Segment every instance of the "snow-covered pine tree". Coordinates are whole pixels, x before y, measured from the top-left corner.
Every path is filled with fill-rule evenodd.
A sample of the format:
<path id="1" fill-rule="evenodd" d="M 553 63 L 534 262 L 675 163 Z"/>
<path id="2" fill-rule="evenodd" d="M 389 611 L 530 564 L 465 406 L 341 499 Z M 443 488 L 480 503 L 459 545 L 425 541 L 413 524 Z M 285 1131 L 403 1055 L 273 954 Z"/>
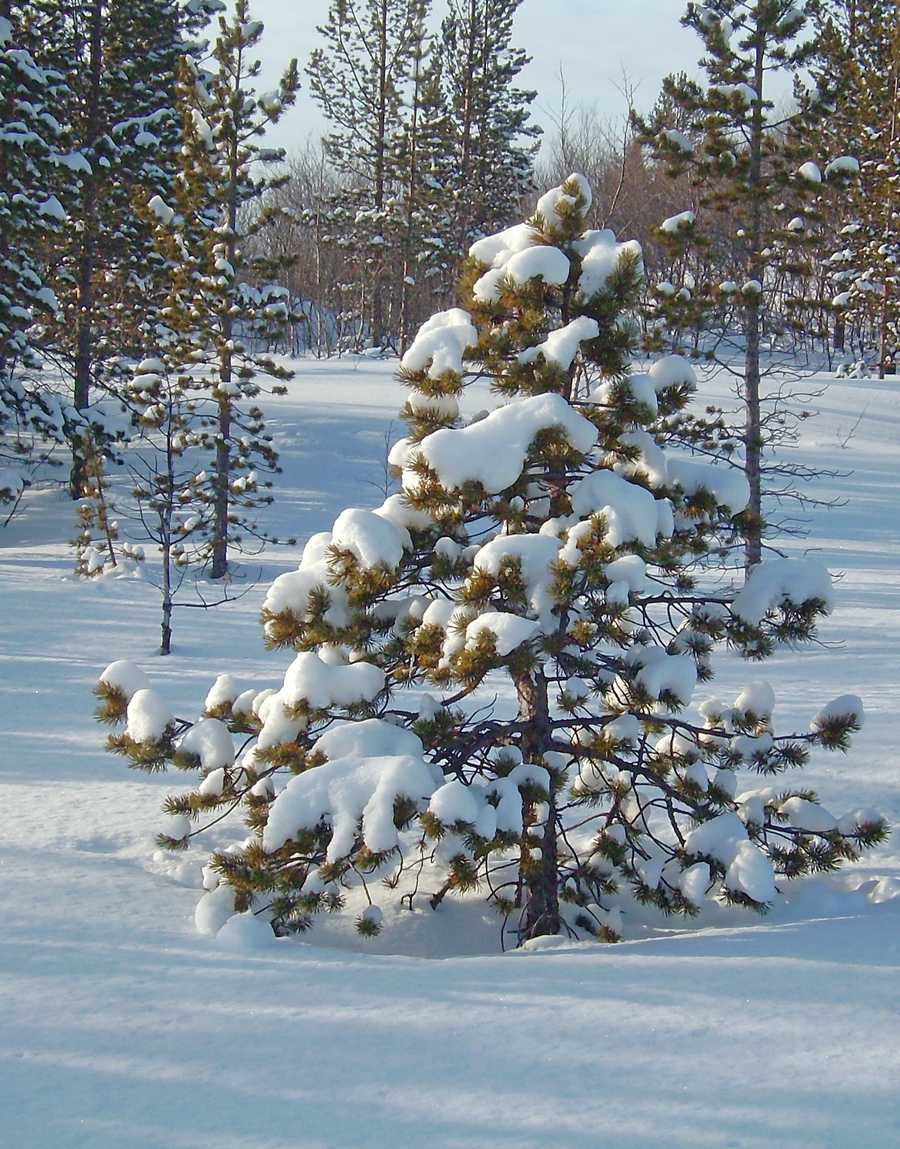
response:
<path id="1" fill-rule="evenodd" d="M 523 50 L 512 46 L 513 20 L 522 0 L 449 0 L 447 14 L 442 23 L 438 60 L 451 124 L 449 142 L 455 203 L 452 233 L 455 251 L 462 255 L 474 237 L 492 232 L 518 217 L 521 199 L 530 189 L 536 138 L 542 130 L 531 122 L 529 107 L 537 93 L 515 87 L 517 77 L 530 59 Z"/>
<path id="2" fill-rule="evenodd" d="M 358 317 L 360 336 L 368 330 L 375 345 L 385 345 L 389 336 L 387 288 L 391 270 L 402 257 L 395 242 L 394 197 L 400 189 L 396 158 L 396 141 L 404 132 L 403 103 L 416 62 L 421 56 L 429 0 L 337 0 L 330 4 L 325 23 L 317 28 L 326 45 L 313 51 L 306 70 L 311 92 L 332 128 L 325 138 L 326 153 L 345 186 L 330 200 L 330 220 L 335 241 L 357 257 L 353 264 L 359 288 Z"/>
<path id="3" fill-rule="evenodd" d="M 872 0 L 864 4 L 851 0 L 830 3 L 821 23 L 829 69 L 845 73 L 846 81 L 836 114 L 828 121 L 826 138 L 835 154 L 852 157 L 842 162 L 858 165 L 861 180 L 851 186 L 839 213 L 842 225 L 830 263 L 836 269 L 832 279 L 836 289 L 833 304 L 840 322 L 849 325 L 855 351 L 862 356 L 873 345 L 877 349 L 880 377 L 884 377 L 886 365 L 895 367 L 900 343 L 900 229 L 898 225 L 897 157 L 900 144 L 900 25 L 896 4 L 888 0 Z"/>
<path id="4" fill-rule="evenodd" d="M 184 57 L 177 96 L 183 119 L 183 144 L 169 203 L 158 193 L 150 197 L 142 214 L 155 221 L 155 240 L 165 265 L 169 291 L 146 336 L 151 359 L 163 366 L 139 372 L 150 389 L 140 384 L 142 420 L 162 436 L 162 478 L 169 482 L 171 435 L 186 448 L 195 444 L 210 462 L 187 486 L 193 511 L 182 505 L 181 532 L 189 520 L 193 555 L 216 580 L 227 576 L 229 552 L 249 539 L 266 540 L 253 519 L 254 508 L 271 501 L 271 481 L 260 476 L 277 470 L 277 457 L 264 430 L 263 412 L 255 402 L 261 390 L 259 374 L 275 379 L 277 388 L 291 374 L 265 353 L 256 353 L 252 337 L 263 296 L 250 285 L 256 277 L 274 272 L 268 261 L 262 267 L 246 254 L 247 242 L 270 218 L 259 201 L 287 177 L 274 169 L 283 158 L 283 151 L 263 148 L 258 141 L 293 101 L 299 84 L 293 60 L 275 90 L 256 95 L 252 85 L 260 69 L 252 54 L 263 33 L 263 23 L 251 19 L 248 0 L 237 0 L 231 19 L 221 16 L 209 72 L 190 57 Z M 168 379 L 161 409 L 155 391 Z M 161 421 L 146 412 L 159 409 Z"/>
<path id="5" fill-rule="evenodd" d="M 591 190 L 576 174 L 541 198 L 534 218 L 474 244 L 460 308 L 436 314 L 420 330 L 402 363 L 409 434 L 391 453 L 403 485 L 376 510 L 349 509 L 307 543 L 299 569 L 275 580 L 263 609 L 267 644 L 296 651 L 280 689 L 240 691 L 230 674 L 216 680 L 199 723 L 180 722 L 134 666 L 116 662 L 101 676 L 99 720 L 127 725 L 108 745 L 137 768 L 200 770 L 199 787 L 168 799 L 165 845 L 184 848 L 230 809 L 243 809 L 250 834 L 213 852 L 197 921 L 212 932 L 234 911 L 258 914 L 280 935 L 307 929 L 315 912 L 350 907 L 363 934 L 377 933 L 386 899 L 392 913 L 476 890 L 501 914 L 505 935 L 520 944 L 544 934 L 617 939 L 636 899 L 668 913 L 694 914 L 708 897 L 764 910 L 788 878 L 836 867 L 885 837 L 885 822 L 866 810 L 834 818 L 809 789 L 780 776 L 803 765 L 814 748 L 844 749 L 863 718 L 859 699 L 844 696 L 820 710 L 805 733 L 776 734 L 771 688 L 753 681 L 732 700 L 693 701 L 696 685 L 712 678 L 712 651 L 726 643 L 760 659 L 780 640 L 809 640 L 832 598 L 828 572 L 812 561 L 775 560 L 758 566 L 738 592 L 704 569 L 704 555 L 749 497 L 743 475 L 661 447 L 666 419 L 685 410 L 695 383 L 690 365 L 680 357 L 660 359 L 643 375 L 628 368 L 635 331 L 628 319 L 641 279 L 641 250 L 583 226 Z M 475 379 L 489 379 L 495 409 L 463 419 Z"/>
<path id="6" fill-rule="evenodd" d="M 35 465 L 47 461 L 53 445 L 64 441 L 66 429 L 75 423 L 75 410 L 42 388 L 32 334 L 35 322 L 56 309 L 57 299 L 46 281 L 43 252 L 66 215 L 57 194 L 61 190 L 57 157 L 65 152 L 64 129 L 52 112 L 66 80 L 62 74 L 38 65 L 26 47 L 22 29 L 23 7 L 8 0 L 0 5 L 0 503 L 17 501 Z"/>
<path id="7" fill-rule="evenodd" d="M 134 211 L 133 200 L 142 187 L 169 187 L 175 169 L 180 127 L 174 105 L 179 58 L 189 45 L 189 34 L 203 25 L 209 13 L 223 6 L 220 0 L 143 0 L 123 5 L 104 0 L 37 0 L 24 6 L 23 33 L 38 63 L 66 76 L 66 85 L 58 89 L 52 112 L 67 128 L 70 151 L 57 161 L 70 176 L 68 193 L 61 197 L 69 221 L 56 237 L 47 259 L 54 265 L 54 288 L 59 303 L 58 322 L 49 322 L 42 336 L 42 350 L 72 382 L 73 404 L 81 413 L 122 378 L 122 356 L 138 351 L 138 325 L 153 294 L 154 250 L 151 231 Z M 85 463 L 74 436 L 72 497 L 80 497 Z M 92 429 L 91 441 L 102 446 L 102 426 Z"/>
<path id="8" fill-rule="evenodd" d="M 132 492 L 144 536 L 158 547 L 160 563 L 158 584 L 161 595 L 161 656 L 171 652 L 175 598 L 190 568 L 202 569 L 208 558 L 210 502 L 204 491 L 205 474 L 194 465 L 200 453 L 204 390 L 177 365 L 179 356 L 175 354 L 171 365 L 160 359 L 144 359 L 137 365 L 128 394 L 130 406 L 138 413 L 144 441 L 129 453 L 128 467 L 134 481 Z"/>
<path id="9" fill-rule="evenodd" d="M 742 432 L 745 471 L 750 487 L 750 502 L 742 517 L 747 570 L 761 561 L 766 524 L 762 506 L 764 454 L 772 426 L 781 426 L 784 412 L 779 386 L 773 417 L 762 390 L 761 348 L 764 341 L 777 339 L 791 323 L 780 307 L 774 281 L 786 267 L 794 266 L 816 229 L 822 174 L 818 164 L 822 122 L 830 112 L 841 78 L 818 70 L 820 81 L 814 91 L 802 85 L 803 70 L 815 66 L 821 46 L 810 18 L 819 8 L 818 0 L 716 0 L 709 4 L 689 3 L 681 24 L 694 30 L 703 41 L 705 84 L 680 76 L 665 81 L 663 111 L 638 125 L 644 141 L 675 176 L 689 174 L 696 198 L 689 210 L 663 222 L 663 237 L 672 245 L 709 237 L 724 224 L 729 235 L 716 246 L 717 282 L 687 283 L 685 301 L 695 321 L 699 309 L 716 310 L 731 322 L 741 342 L 743 358 L 741 393 L 746 418 Z M 794 81 L 794 100 L 785 106 L 778 90 L 779 77 Z M 825 170 L 843 182 L 847 168 L 832 164 Z M 679 130 L 666 120 L 666 105 L 678 116 Z"/>

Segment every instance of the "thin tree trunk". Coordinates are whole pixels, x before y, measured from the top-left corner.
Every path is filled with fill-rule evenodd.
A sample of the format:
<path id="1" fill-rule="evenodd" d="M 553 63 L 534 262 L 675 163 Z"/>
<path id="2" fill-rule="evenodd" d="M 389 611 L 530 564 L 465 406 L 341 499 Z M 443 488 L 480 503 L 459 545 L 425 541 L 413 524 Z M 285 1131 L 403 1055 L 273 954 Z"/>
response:
<path id="1" fill-rule="evenodd" d="M 214 524 L 210 576 L 214 579 L 224 578 L 228 571 L 229 517 L 232 462 L 230 451 L 234 400 L 231 391 L 233 376 L 233 348 L 234 321 L 230 312 L 234 291 L 228 290 L 222 303 L 221 322 L 221 345 L 219 355 L 219 391 L 216 426 Z M 226 258 L 231 268 L 235 267 L 237 259 L 238 186 L 241 171 L 239 125 L 234 122 L 230 144 L 228 177 Z M 243 75 L 243 52 L 239 49 L 236 56 L 234 83 L 239 84 Z"/>
<path id="2" fill-rule="evenodd" d="M 888 276 L 883 276 L 882 284 L 883 288 L 881 311 L 879 362 L 878 379 L 884 379 L 889 357 L 893 358 L 890 343 L 890 333 L 892 313 L 891 290 L 891 283 Z M 897 43 L 896 38 L 894 42 L 891 111 L 891 127 L 890 156 L 895 154 L 898 130 L 898 111 L 900 111 L 900 61 L 898 61 L 896 47 Z M 889 246 L 890 237 L 894 224 L 894 183 L 891 179 L 886 206 L 884 238 L 885 247 Z"/>
<path id="3" fill-rule="evenodd" d="M 214 521 L 210 574 L 213 579 L 225 578 L 228 568 L 228 543 L 229 487 L 231 467 L 230 448 L 231 420 L 231 399 L 226 393 L 218 399 L 217 421 L 216 426 L 217 432 L 215 452 L 215 494 L 213 507 Z M 231 372 L 229 363 L 220 369 L 220 379 L 223 384 L 230 382 Z"/>
<path id="4" fill-rule="evenodd" d="M 745 570 L 746 574 L 761 561 L 761 544 L 764 522 L 762 515 L 762 455 L 763 443 L 760 388 L 761 373 L 760 368 L 761 292 L 745 302 L 745 355 L 744 400 L 746 408 L 745 441 L 745 471 L 750 490 L 750 499 L 744 515 L 745 531 Z M 751 216 L 750 243 L 751 276 L 762 278 L 765 272 L 760 260 L 762 244 L 762 208 L 761 201 L 763 135 L 765 128 L 762 104 L 763 85 L 765 77 L 763 40 L 761 35 L 757 44 L 754 81 L 757 98 L 753 111 L 750 148 L 750 168 L 748 174 Z"/>
<path id="5" fill-rule="evenodd" d="M 160 655 L 168 655 L 171 651 L 173 598 L 171 580 L 171 557 L 170 546 L 167 541 L 163 548 L 162 569 L 162 611 Z"/>
<path id="6" fill-rule="evenodd" d="M 760 317 L 759 306 L 748 307 L 746 321 L 746 359 L 745 363 L 744 396 L 746 411 L 745 442 L 745 472 L 750 490 L 750 499 L 744 515 L 745 529 L 745 571 L 748 575 L 750 570 L 761 562 L 761 544 L 763 525 L 761 471 L 763 438 L 762 434 L 760 392 Z"/>
<path id="7" fill-rule="evenodd" d="M 172 432 L 173 422 L 173 405 L 170 388 L 169 394 L 166 441 L 166 497 L 159 510 L 160 526 L 160 546 L 162 558 L 162 610 L 160 655 L 168 655 L 171 651 L 173 600 L 174 594 L 172 586 L 172 535 L 175 507 L 175 461 Z"/>
<path id="8" fill-rule="evenodd" d="M 82 208 L 83 222 L 77 268 L 75 323 L 75 347 L 73 401 L 76 410 L 83 411 L 89 407 L 92 377 L 94 342 L 95 279 L 97 254 L 98 206 L 97 174 L 93 171 L 83 174 Z M 103 64 L 103 0 L 94 0 L 90 12 L 88 59 L 89 81 L 85 137 L 81 145 L 93 150 L 101 134 L 100 99 Z M 82 497 L 86 484 L 85 461 L 76 441 L 74 448 L 70 487 L 73 500 Z"/>

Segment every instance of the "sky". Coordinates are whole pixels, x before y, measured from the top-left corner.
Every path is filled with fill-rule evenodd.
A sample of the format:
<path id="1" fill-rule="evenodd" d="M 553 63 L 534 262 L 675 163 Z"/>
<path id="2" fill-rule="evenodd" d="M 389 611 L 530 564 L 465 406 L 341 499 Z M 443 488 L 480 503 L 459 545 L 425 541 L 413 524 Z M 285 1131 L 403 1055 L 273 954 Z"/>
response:
<path id="1" fill-rule="evenodd" d="M 539 92 L 533 106 L 533 119 L 548 131 L 560 107 L 560 71 L 564 76 L 570 105 L 594 106 L 601 120 L 613 120 L 625 116 L 626 104 L 621 92 L 624 77 L 635 90 L 635 103 L 639 110 L 650 110 L 665 74 L 682 70 L 695 75 L 703 46 L 694 33 L 679 26 L 685 5 L 678 0 L 555 0 L 524 0 L 515 19 L 513 45 L 525 49 L 533 60 L 520 75 L 520 86 Z M 253 0 L 250 11 L 267 26 L 259 53 L 263 66 L 260 89 L 272 86 L 291 57 L 296 55 L 302 73 L 312 50 L 321 42 L 315 26 L 325 22 L 329 0 Z M 296 104 L 269 136 L 269 142 L 291 151 L 299 150 L 309 133 L 319 134 L 325 125 L 305 85 Z M 437 0 L 436 13 L 443 5 Z"/>

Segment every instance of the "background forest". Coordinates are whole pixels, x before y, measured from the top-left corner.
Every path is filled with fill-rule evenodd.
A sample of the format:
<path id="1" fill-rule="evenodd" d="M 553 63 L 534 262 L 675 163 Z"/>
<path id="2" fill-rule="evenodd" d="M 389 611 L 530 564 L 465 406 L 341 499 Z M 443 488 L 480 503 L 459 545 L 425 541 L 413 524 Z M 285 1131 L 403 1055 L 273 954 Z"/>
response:
<path id="1" fill-rule="evenodd" d="M 893 5 L 850 1 L 690 4 L 684 22 L 697 31 L 708 84 L 673 75 L 651 108 L 635 109 L 628 122 L 606 123 L 562 94 L 549 123 L 535 123 L 532 93 L 516 86 L 527 57 L 513 43 L 517 0 L 452 0 L 438 25 L 426 0 L 344 0 L 322 8 L 321 45 L 301 69 L 289 62 L 278 90 L 258 92 L 254 46 L 264 31 L 244 2 L 228 13 L 221 0 L 147 0 L 126 9 L 97 0 L 8 3 L 0 11 L 3 118 L 0 133 L 0 484 L 12 503 L 58 443 L 70 447 L 72 496 L 97 496 L 105 459 L 120 428 L 104 425 L 103 401 L 112 396 L 146 424 L 158 417 L 153 395 L 133 383 L 137 363 L 166 356 L 196 365 L 190 400 L 205 407 L 196 420 L 220 434 L 218 454 L 207 435 L 210 483 L 193 493 L 201 520 L 200 560 L 223 575 L 226 477 L 234 465 L 258 476 L 273 464 L 261 445 L 255 373 L 272 374 L 267 352 L 403 351 L 431 312 L 453 304 L 462 261 L 471 243 L 528 215 L 540 191 L 580 171 L 594 190 L 587 223 L 641 243 L 647 270 L 639 315 L 646 347 L 706 356 L 747 342 L 749 316 L 755 345 L 792 355 L 891 365 L 895 341 L 897 30 Z M 264 131 L 293 99 L 301 80 L 319 103 L 330 130 L 289 156 L 265 147 Z M 761 283 L 763 307 L 740 294 L 745 281 Z M 204 370 L 228 383 L 224 392 L 198 382 Z M 736 162 L 738 137 L 752 160 Z M 88 533 L 105 517 L 94 508 Z M 234 450 L 238 434 L 253 445 Z M 228 350 L 239 331 L 242 351 Z"/>

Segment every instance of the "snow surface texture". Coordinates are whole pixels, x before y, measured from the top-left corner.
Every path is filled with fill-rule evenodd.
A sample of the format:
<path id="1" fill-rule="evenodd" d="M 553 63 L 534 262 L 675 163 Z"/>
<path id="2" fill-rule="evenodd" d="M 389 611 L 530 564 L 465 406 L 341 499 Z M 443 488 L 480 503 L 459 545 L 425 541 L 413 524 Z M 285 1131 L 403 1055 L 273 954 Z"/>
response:
<path id="1" fill-rule="evenodd" d="M 250 682 L 282 682 L 286 659 L 262 648 L 257 619 L 268 581 L 300 563 L 300 553 L 269 552 L 260 586 L 215 616 L 190 610 L 177 623 L 174 655 L 156 660 L 159 599 L 143 577 L 107 578 L 87 586 L 69 579 L 72 504 L 38 493 L 0 537 L 4 754 L 0 760 L 2 903 L 0 942 L 0 1143 L 7 1149 L 417 1149 L 597 1148 L 598 1138 L 618 1149 L 824 1149 L 880 1149 L 900 1143 L 898 1022 L 900 946 L 900 848 L 894 839 L 841 876 L 789 887 L 790 899 L 759 921 L 736 911 L 706 912 L 696 925 L 625 923 L 631 941 L 615 947 L 559 945 L 496 957 L 497 921 L 447 897 L 438 913 L 398 911 L 383 897 L 384 935 L 367 942 L 325 917 L 307 943 L 277 940 L 253 917 L 233 917 L 213 942 L 193 924 L 203 876 L 193 853 L 159 856 L 153 843 L 172 778 L 136 775 L 102 752 L 103 731 L 90 719 L 90 687 L 113 656 L 142 666 L 159 694 L 199 713 L 219 667 L 240 664 L 247 681 L 218 684 L 214 701 L 243 694 Z M 848 506 L 814 513 L 815 556 L 843 575 L 821 634 L 841 648 L 785 653 L 759 669 L 723 657 L 712 689 L 761 714 L 772 696 L 748 681 L 763 675 L 777 687 L 777 728 L 803 728 L 829 699 L 851 690 L 863 699 L 868 717 L 848 759 L 818 754 L 801 776 L 834 812 L 872 806 L 899 824 L 897 725 L 900 630 L 900 550 L 892 512 L 900 429 L 892 381 L 832 378 L 819 418 L 805 421 L 801 458 L 853 472 L 822 491 L 847 496 Z M 329 530 L 344 507 L 370 503 L 385 430 L 403 401 L 388 364 L 304 361 L 286 397 L 271 401 L 270 425 L 285 466 L 269 530 L 302 537 Z M 358 753 L 356 733 L 340 726 L 328 734 L 331 761 Z M 415 758 L 419 749 L 387 732 L 379 754 Z M 684 872 L 685 893 L 707 880 L 703 861 Z M 728 401 L 725 376 L 701 400 Z M 856 700 L 844 698 L 826 718 L 856 713 Z M 785 806 L 791 820 L 810 816 L 802 801 Z M 149 686 L 131 680 L 118 683 L 127 695 Z M 845 451 L 838 445 L 864 413 Z M 459 794 L 440 797 L 452 814 Z"/>

